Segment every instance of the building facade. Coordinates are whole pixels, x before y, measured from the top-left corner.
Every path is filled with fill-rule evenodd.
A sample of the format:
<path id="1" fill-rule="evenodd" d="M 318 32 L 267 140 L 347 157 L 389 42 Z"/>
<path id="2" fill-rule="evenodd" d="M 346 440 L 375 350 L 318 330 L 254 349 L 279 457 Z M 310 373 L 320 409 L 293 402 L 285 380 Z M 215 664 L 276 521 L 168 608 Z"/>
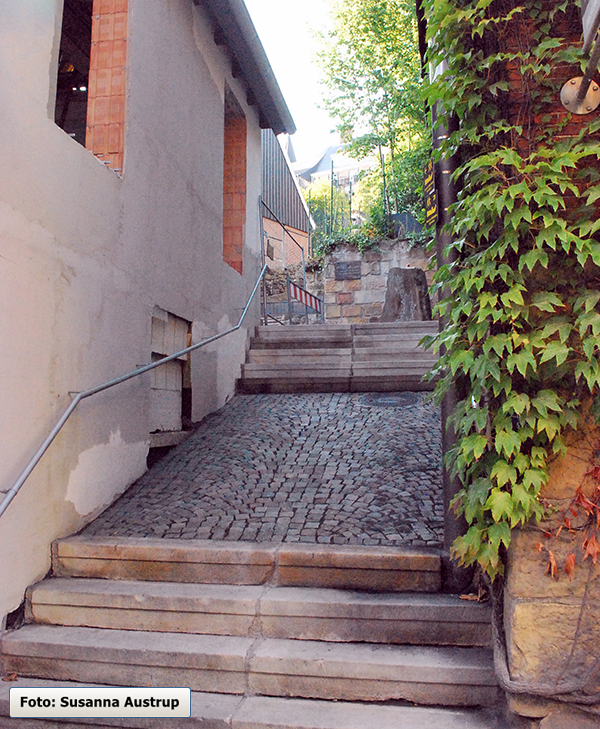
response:
<path id="1" fill-rule="evenodd" d="M 261 269 L 259 201 L 261 189 L 261 127 L 294 133 L 293 124 L 242 0 L 49 0 L 21 0 L 0 8 L 0 52 L 5 70 L 0 79 L 1 152 L 0 199 L 0 378 L 3 384 L 0 405 L 0 493 L 8 490 L 76 392 L 93 387 L 236 324 Z M 258 322 L 259 303 L 257 299 L 243 328 L 206 349 L 83 401 L 0 520 L 0 619 L 19 605 L 26 587 L 48 571 L 51 540 L 79 530 L 145 471 L 151 432 L 181 429 L 183 420 L 197 421 L 231 398 L 245 352 L 248 327 Z"/>

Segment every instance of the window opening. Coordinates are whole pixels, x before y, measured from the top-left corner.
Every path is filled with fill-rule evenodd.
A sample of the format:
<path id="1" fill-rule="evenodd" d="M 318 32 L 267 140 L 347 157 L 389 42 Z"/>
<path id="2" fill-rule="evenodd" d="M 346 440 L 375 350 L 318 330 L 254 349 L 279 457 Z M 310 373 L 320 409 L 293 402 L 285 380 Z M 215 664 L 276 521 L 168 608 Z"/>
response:
<path id="1" fill-rule="evenodd" d="M 55 113 L 55 122 L 68 134 L 91 151 L 112 169 L 121 172 L 123 165 L 125 110 L 128 0 L 64 0 L 59 59 Z"/>
<path id="2" fill-rule="evenodd" d="M 79 143 L 85 145 L 88 98 L 90 61 L 92 34 L 92 0 L 64 0 L 58 70 L 55 116 L 55 123 Z"/>

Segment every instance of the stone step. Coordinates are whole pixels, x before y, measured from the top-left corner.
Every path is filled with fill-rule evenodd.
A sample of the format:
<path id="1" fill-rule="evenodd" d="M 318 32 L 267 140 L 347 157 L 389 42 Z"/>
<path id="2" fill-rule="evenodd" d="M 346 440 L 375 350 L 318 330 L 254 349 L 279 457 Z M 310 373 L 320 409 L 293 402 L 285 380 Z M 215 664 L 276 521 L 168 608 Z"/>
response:
<path id="1" fill-rule="evenodd" d="M 427 705 L 466 706 L 490 706 L 496 703 L 498 696 L 491 651 L 485 648 L 423 647 L 254 638 L 39 625 L 27 625 L 18 630 L 3 634 L 0 643 L 3 672 L 61 681 L 77 681 L 126 686 L 185 686 L 195 691 L 360 701 L 404 700 Z"/>
<path id="2" fill-rule="evenodd" d="M 270 583 L 280 586 L 320 587 L 388 592 L 438 592 L 440 585 L 440 555 L 434 551 L 378 547 L 255 543 L 202 540 L 179 540 L 115 537 L 90 537 L 76 536 L 55 542 L 53 546 L 53 571 L 56 576 L 218 584 L 237 584 L 254 585 Z"/>
<path id="3" fill-rule="evenodd" d="M 353 362 L 390 360 L 415 361 L 425 361 L 436 363 L 438 358 L 432 357 L 432 353 L 420 348 L 396 348 L 383 347 L 379 348 L 367 348 L 355 350 L 352 356 Z"/>
<path id="4" fill-rule="evenodd" d="M 423 331 L 429 334 L 439 332 L 439 323 L 436 319 L 431 321 L 381 322 L 377 322 L 358 324 L 353 325 L 354 334 L 360 335 L 366 333 L 379 334 L 377 333 L 402 332 Z"/>
<path id="5" fill-rule="evenodd" d="M 334 378 L 326 376 L 321 377 L 291 378 L 274 376 L 264 377 L 259 376 L 253 377 L 246 376 L 238 380 L 236 384 L 236 390 L 238 394 L 299 394 L 312 393 L 353 392 L 350 377 Z M 413 389 L 411 386 L 405 389 Z"/>
<path id="6" fill-rule="evenodd" d="M 387 374 L 386 370 L 427 371 L 436 364 L 436 360 L 426 359 L 407 359 L 401 358 L 395 359 L 387 358 L 375 359 L 368 358 L 368 359 L 354 362 L 352 366 L 353 374 L 361 373 L 362 371 L 371 369 L 375 372 L 381 372 Z"/>
<path id="7" fill-rule="evenodd" d="M 251 363 L 275 363 L 296 364 L 300 363 L 304 364 L 317 363 L 327 364 L 333 366 L 344 364 L 350 365 L 352 357 L 352 352 L 350 348 L 338 349 L 324 349 L 310 348 L 308 349 L 251 349 L 248 353 L 248 361 Z"/>
<path id="8" fill-rule="evenodd" d="M 489 646 L 490 642 L 490 615 L 487 606 L 465 601 L 454 595 L 367 593 L 331 589 L 165 583 L 84 579 L 50 578 L 29 589 L 27 597 L 27 622 L 131 630 L 280 638 L 337 642 L 363 642 L 423 645 Z"/>
<path id="9" fill-rule="evenodd" d="M 323 377 L 333 379 L 337 379 L 350 377 L 351 373 L 351 365 L 349 361 L 346 363 L 340 362 L 332 364 L 319 362 L 311 363 L 306 363 L 296 360 L 293 367 L 289 364 L 276 362 L 268 363 L 258 363 L 252 362 L 242 365 L 242 373 L 244 378 L 249 377 L 280 377 L 283 375 L 288 379 L 307 379 Z"/>
<path id="10" fill-rule="evenodd" d="M 322 325 L 300 325 L 285 327 L 258 327 L 256 335 L 251 341 L 251 349 L 268 348 L 325 348 L 334 349 L 342 347 L 351 347 L 352 341 L 352 332 L 350 326 Z"/>
<path id="11" fill-rule="evenodd" d="M 355 349 L 362 348 L 398 347 L 410 345 L 417 347 L 425 334 L 421 332 L 409 335 L 395 334 L 366 335 L 354 337 L 353 342 Z"/>
<path id="12" fill-rule="evenodd" d="M 177 720 L 177 729 L 501 729 L 498 721 L 488 710 L 428 708 L 387 705 L 365 705 L 346 702 L 254 696 L 243 697 L 203 692 L 191 692 L 191 718 Z M 66 727 L 66 720 L 8 719 L 9 688 L 82 688 L 96 685 L 33 679 L 20 679 L 11 683 L 0 683 L 0 725 L 5 729 L 58 729 Z M 165 719 L 102 719 L 100 724 L 92 718 L 72 720 L 68 727 L 79 726 L 95 729 L 110 727 L 127 727 L 131 729 L 165 729 Z"/>

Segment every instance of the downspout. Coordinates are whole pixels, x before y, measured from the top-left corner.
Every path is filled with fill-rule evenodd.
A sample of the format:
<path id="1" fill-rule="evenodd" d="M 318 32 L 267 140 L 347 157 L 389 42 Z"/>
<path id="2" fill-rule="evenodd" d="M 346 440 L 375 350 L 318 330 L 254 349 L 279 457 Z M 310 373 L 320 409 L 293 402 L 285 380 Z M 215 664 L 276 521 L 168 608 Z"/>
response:
<path id="1" fill-rule="evenodd" d="M 473 568 L 460 567 L 450 557 L 450 550 L 455 539 L 466 533 L 467 525 L 463 515 L 457 516 L 450 507 L 450 503 L 462 487 L 461 481 L 442 466 L 444 514 L 444 546 L 442 558 L 442 588 L 444 592 L 454 593 L 467 591 L 472 579 Z M 452 243 L 453 237 L 444 227 L 451 222 L 450 206 L 457 201 L 457 188 L 453 178 L 457 165 L 456 158 L 442 158 L 434 165 L 435 187 L 438 197 L 438 215 L 436 225 L 436 255 L 438 267 L 455 262 L 458 256 L 455 249 L 450 249 L 445 255 L 445 249 Z M 442 442 L 442 452 L 443 456 L 456 444 L 456 436 L 448 421 L 459 398 L 454 385 L 445 395 L 441 404 Z M 432 110 L 432 143 L 434 149 L 439 149 L 457 125 L 455 117 L 445 114 L 443 108 L 438 102 Z M 441 316 L 439 324 L 441 332 L 444 327 L 447 319 Z M 445 297 L 448 293 L 443 291 L 440 297 Z"/>

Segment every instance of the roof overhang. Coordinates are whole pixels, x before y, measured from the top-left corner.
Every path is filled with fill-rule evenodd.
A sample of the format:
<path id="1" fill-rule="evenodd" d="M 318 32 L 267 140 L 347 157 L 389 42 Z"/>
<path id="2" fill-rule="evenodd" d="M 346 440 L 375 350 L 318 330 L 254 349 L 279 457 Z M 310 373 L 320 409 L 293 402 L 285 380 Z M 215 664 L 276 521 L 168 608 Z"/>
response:
<path id="1" fill-rule="evenodd" d="M 233 75 L 243 80 L 247 89 L 248 102 L 258 108 L 261 128 L 271 128 L 276 135 L 283 133 L 294 134 L 296 128 L 258 35 L 243 0 L 193 0 L 194 4 L 202 6 L 212 20 L 215 40 L 218 45 L 226 45 L 229 50 L 231 57 Z"/>

